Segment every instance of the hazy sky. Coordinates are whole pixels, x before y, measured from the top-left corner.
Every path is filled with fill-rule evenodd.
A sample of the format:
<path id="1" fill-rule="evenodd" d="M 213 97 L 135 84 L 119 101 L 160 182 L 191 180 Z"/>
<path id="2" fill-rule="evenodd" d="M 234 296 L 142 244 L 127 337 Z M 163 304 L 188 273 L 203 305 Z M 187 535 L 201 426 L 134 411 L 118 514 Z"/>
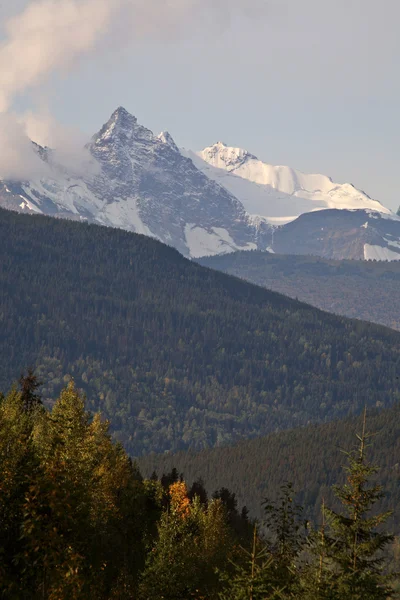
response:
<path id="1" fill-rule="evenodd" d="M 12 74 L 0 75 L 0 92 L 11 85 L 12 91 L 4 102 L 4 109 L 20 112 L 29 110 L 49 112 L 64 125 L 77 126 L 89 136 L 100 128 L 117 106 L 122 105 L 137 116 L 140 122 L 157 132 L 168 129 L 178 145 L 197 150 L 220 140 L 230 145 L 243 147 L 272 164 L 287 164 L 307 172 L 323 172 L 340 182 L 349 181 L 395 210 L 400 204 L 398 189 L 400 78 L 400 39 L 399 35 L 400 3 L 394 0 L 243 0 L 109 0 L 40 0 L 36 2 L 0 0 L 0 18 L 3 31 L 3 45 L 0 49 L 0 68 L 14 63 L 18 48 L 22 48 L 20 61 L 28 60 L 32 16 L 24 20 L 26 49 L 18 37 L 21 33 L 20 21 L 13 30 L 7 23 L 10 15 L 19 13 L 28 4 L 61 8 L 74 3 L 87 10 L 68 22 L 64 33 L 49 17 L 49 27 L 54 33 L 42 56 L 55 57 L 45 73 L 27 72 L 22 62 Z M 82 19 L 98 20 L 95 35 L 81 24 Z M 114 8 L 120 2 L 119 18 L 108 14 L 111 1 Z M 77 42 L 72 48 L 69 41 L 75 34 Z M 4 48 L 14 35 L 15 43 Z"/>

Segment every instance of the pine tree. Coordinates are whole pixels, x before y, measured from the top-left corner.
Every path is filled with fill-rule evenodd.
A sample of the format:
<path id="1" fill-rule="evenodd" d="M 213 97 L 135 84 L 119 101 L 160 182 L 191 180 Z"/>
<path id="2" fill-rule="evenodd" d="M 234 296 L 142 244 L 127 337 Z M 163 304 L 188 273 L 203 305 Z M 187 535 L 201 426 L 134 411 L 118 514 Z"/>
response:
<path id="1" fill-rule="evenodd" d="M 264 545 L 262 547 L 257 532 L 257 528 L 255 525 L 251 551 L 247 551 L 242 547 L 240 548 L 242 561 L 238 562 L 232 562 L 233 571 L 226 571 L 220 574 L 221 580 L 224 584 L 223 590 L 219 595 L 219 600 L 276 600 L 284 598 L 282 590 L 277 589 L 274 585 L 273 564 L 273 558 Z"/>
<path id="2" fill-rule="evenodd" d="M 307 538 L 307 542 L 306 551 L 309 556 L 308 562 L 304 565 L 301 575 L 301 591 L 300 596 L 302 600 L 340 600 L 334 582 L 334 575 L 331 562 L 328 556 L 328 545 L 332 543 L 327 534 L 327 526 L 325 502 L 323 499 L 321 510 L 322 518 L 322 523 L 320 528 L 316 530 L 311 530 Z"/>
<path id="3" fill-rule="evenodd" d="M 223 569 L 227 562 L 227 557 L 232 548 L 226 518 L 226 513 L 220 500 L 214 500 L 206 507 L 197 495 L 190 503 L 185 482 L 177 481 L 171 484 L 169 491 L 170 500 L 169 505 L 163 512 L 158 527 L 158 538 L 149 553 L 140 588 L 139 596 L 141 600 L 209 600 L 217 599 L 218 579 L 215 568 Z"/>
<path id="4" fill-rule="evenodd" d="M 384 495 L 380 484 L 371 483 L 371 479 L 379 469 L 367 460 L 366 452 L 371 435 L 366 432 L 366 411 L 365 409 L 361 436 L 357 435 L 359 445 L 355 450 L 346 453 L 348 461 L 347 471 L 347 483 L 341 487 L 335 486 L 335 494 L 344 507 L 344 512 L 327 511 L 330 516 L 330 541 L 328 545 L 328 555 L 332 562 L 335 574 L 334 582 L 339 598 L 355 600 L 386 600 L 394 597 L 390 585 L 391 575 L 384 572 L 385 561 L 382 552 L 394 539 L 392 535 L 382 531 L 381 527 L 390 516 L 391 512 L 372 514 L 372 508 Z"/>
<path id="5" fill-rule="evenodd" d="M 269 536 L 269 547 L 274 560 L 273 564 L 274 582 L 277 588 L 284 589 L 287 597 L 297 598 L 299 581 L 298 560 L 304 547 L 306 538 L 305 533 L 307 524 L 301 519 L 303 508 L 295 502 L 293 488 L 291 483 L 287 483 L 281 487 L 281 497 L 276 501 L 265 500 L 264 507 L 266 514 L 265 523 Z"/>
<path id="6" fill-rule="evenodd" d="M 29 412 L 35 407 L 42 404 L 42 401 L 40 397 L 36 392 L 36 391 L 42 384 L 34 373 L 33 369 L 29 368 L 26 375 L 22 374 L 19 380 L 22 401 L 25 411 Z"/>
<path id="7" fill-rule="evenodd" d="M 16 558 L 23 553 L 23 543 L 21 539 L 21 523 L 23 519 L 25 498 L 29 491 L 30 485 L 38 470 L 38 463 L 35 457 L 31 443 L 32 423 L 32 413 L 27 413 L 24 408 L 20 394 L 15 387 L 0 403 L 0 598 L 21 598 L 26 597 L 20 581 L 21 569 Z"/>

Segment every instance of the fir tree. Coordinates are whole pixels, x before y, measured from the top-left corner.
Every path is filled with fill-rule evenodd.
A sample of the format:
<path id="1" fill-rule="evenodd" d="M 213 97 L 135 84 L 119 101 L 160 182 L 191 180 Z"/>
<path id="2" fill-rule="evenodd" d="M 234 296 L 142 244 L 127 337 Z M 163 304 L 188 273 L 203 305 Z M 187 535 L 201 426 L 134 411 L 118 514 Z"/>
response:
<path id="1" fill-rule="evenodd" d="M 306 523 L 301 519 L 303 508 L 295 502 L 292 484 L 287 483 L 281 487 L 281 497 L 276 501 L 265 500 L 264 509 L 266 513 L 265 524 L 270 537 L 269 544 L 271 553 L 274 559 L 273 568 L 275 587 L 284 588 L 287 597 L 297 598 L 299 581 L 298 560 L 305 543 Z"/>
<path id="2" fill-rule="evenodd" d="M 33 408 L 42 404 L 41 398 L 35 391 L 43 384 L 39 381 L 32 368 L 29 368 L 26 375 L 22 374 L 19 380 L 20 389 L 22 402 L 24 407 L 24 410 L 28 412 L 34 409 Z"/>
<path id="3" fill-rule="evenodd" d="M 323 499 L 321 510 L 322 516 L 322 523 L 320 528 L 316 530 L 312 530 L 307 537 L 307 545 L 306 549 L 309 556 L 309 561 L 304 567 L 301 574 L 301 600 L 340 600 L 335 586 L 333 582 L 334 576 L 332 569 L 332 563 L 328 556 L 328 545 L 330 541 L 327 535 L 327 526 L 325 502 Z"/>
<path id="4" fill-rule="evenodd" d="M 382 552 L 394 539 L 392 535 L 382 531 L 381 527 L 390 516 L 391 512 L 372 514 L 372 508 L 384 495 L 381 486 L 370 481 L 379 469 L 367 460 L 366 451 L 371 435 L 366 432 L 366 410 L 365 409 L 361 436 L 357 435 L 359 442 L 358 448 L 346 454 L 348 460 L 346 485 L 335 487 L 335 493 L 344 508 L 343 512 L 328 511 L 331 520 L 330 529 L 330 538 L 328 546 L 328 555 L 332 562 L 335 574 L 334 582 L 339 598 L 357 600 L 386 600 L 393 597 L 390 584 L 391 574 L 384 572 L 385 560 Z"/>
<path id="5" fill-rule="evenodd" d="M 255 525 L 254 530 L 252 547 L 250 552 L 241 547 L 242 560 L 239 562 L 232 562 L 233 572 L 227 571 L 220 574 L 221 580 L 224 584 L 224 589 L 219 595 L 219 600 L 277 600 L 284 597 L 281 590 L 275 588 L 273 582 L 274 578 L 273 573 L 273 558 L 265 547 L 260 547 L 260 541 L 257 534 L 257 528 Z"/>

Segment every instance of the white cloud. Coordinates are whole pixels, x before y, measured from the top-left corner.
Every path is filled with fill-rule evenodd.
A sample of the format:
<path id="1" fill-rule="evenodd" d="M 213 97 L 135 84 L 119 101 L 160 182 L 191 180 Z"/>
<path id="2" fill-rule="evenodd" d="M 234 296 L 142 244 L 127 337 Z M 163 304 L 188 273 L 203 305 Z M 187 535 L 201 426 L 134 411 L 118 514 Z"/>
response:
<path id="1" fill-rule="evenodd" d="M 87 141 L 81 131 L 76 128 L 63 126 L 53 117 L 49 111 L 43 110 L 37 113 L 30 111 L 19 117 L 19 120 L 23 125 L 27 135 L 30 139 L 43 146 L 49 147 L 53 150 L 52 155 L 53 162 L 58 165 L 61 165 L 71 173 L 82 176 L 93 175 L 99 171 L 99 167 L 85 147 Z"/>
<path id="2" fill-rule="evenodd" d="M 125 46 L 138 37 L 146 36 L 167 37 L 186 32 L 188 28 L 210 26 L 229 20 L 229 16 L 238 10 L 250 16 L 254 8 L 262 8 L 265 4 L 264 0 L 247 0 L 245 8 L 239 0 L 37 0 L 29 3 L 19 14 L 11 16 L 5 23 L 5 39 L 0 46 L 0 112 L 9 109 L 16 95 L 41 84 L 54 72 L 59 72 L 72 67 L 84 56 L 98 47 L 98 42 L 109 34 L 106 42 L 113 47 Z"/>
<path id="3" fill-rule="evenodd" d="M 14 115 L 8 114 L 0 114 L 0 178 L 8 180 L 26 180 L 48 176 L 50 171 L 48 166 L 43 162 L 33 149 L 33 145 L 26 134 L 24 126 L 20 123 Z"/>

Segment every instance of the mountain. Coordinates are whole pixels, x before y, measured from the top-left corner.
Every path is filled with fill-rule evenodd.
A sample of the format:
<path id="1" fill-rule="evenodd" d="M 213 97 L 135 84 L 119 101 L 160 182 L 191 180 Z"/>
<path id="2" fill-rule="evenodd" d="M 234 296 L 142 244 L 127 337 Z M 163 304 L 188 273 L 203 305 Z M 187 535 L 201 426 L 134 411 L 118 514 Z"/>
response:
<path id="1" fill-rule="evenodd" d="M 28 182 L 3 182 L 0 186 L 0 206 L 87 221 L 133 231 L 154 237 L 178 249 L 183 255 L 195 257 L 240 249 L 255 249 L 256 228 L 251 224 L 241 203 L 227 191 L 201 173 L 190 160 L 183 156 L 168 133 L 157 136 L 137 122 L 136 118 L 120 107 L 113 114 L 110 119 L 92 139 L 87 148 L 91 159 L 90 168 L 84 175 L 76 175 L 56 162 L 56 154 L 47 149 L 39 148 L 39 155 L 48 165 L 49 178 Z"/>
<path id="2" fill-rule="evenodd" d="M 337 261 L 308 256 L 278 255 L 257 251 L 255 252 L 240 252 L 232 254 L 199 259 L 200 264 L 219 270 L 256 284 L 308 303 L 321 309 L 348 317 L 370 321 L 400 330 L 400 265 L 397 261 L 389 263 L 380 261 L 371 262 L 355 261 Z"/>
<path id="3" fill-rule="evenodd" d="M 273 234 L 270 250 L 279 253 L 321 256 L 330 259 L 382 260 L 387 261 L 400 260 L 400 219 L 380 212 L 375 212 L 368 210 L 342 210 L 326 210 L 303 214 L 297 219 L 277 229 Z"/>
<path id="4" fill-rule="evenodd" d="M 246 151 L 217 144 L 197 154 L 179 149 L 168 131 L 157 136 L 137 122 L 136 118 L 120 107 L 73 161 L 67 160 L 60 149 L 43 148 L 33 143 L 32 150 L 42 162 L 41 174 L 29 181 L 0 181 L 0 207 L 116 227 L 153 237 L 179 250 L 184 256 L 193 258 L 256 249 L 293 254 L 315 254 L 331 258 L 397 260 L 400 256 L 400 218 L 377 202 L 349 184 L 336 184 L 323 175 L 306 175 L 288 167 L 274 167 L 260 161 Z"/>
<path id="5" fill-rule="evenodd" d="M 356 318 L 377 323 L 400 330 L 400 263 L 396 261 L 391 262 L 375 261 L 338 261 L 309 256 L 281 255 L 258 251 L 240 252 L 231 254 L 198 259 L 199 263 L 212 269 L 216 269 L 256 284 L 308 303 L 321 309 L 352 318 Z"/>
<path id="6" fill-rule="evenodd" d="M 349 418 L 343 420 L 274 433 L 263 437 L 239 442 L 235 445 L 196 452 L 181 452 L 174 454 L 152 455 L 139 458 L 139 466 L 145 476 L 150 476 L 154 469 L 158 475 L 169 472 L 175 467 L 189 483 L 202 478 L 209 492 L 225 487 L 236 492 L 239 506 L 246 505 L 252 516 L 263 517 L 261 502 L 267 497 L 273 500 L 279 496 L 281 486 L 292 481 L 298 502 L 305 507 L 304 517 L 319 521 L 322 501 L 335 508 L 335 500 L 331 485 L 344 483 L 345 473 L 343 469 L 346 459 L 343 451 L 351 450 L 358 442 L 354 434 L 361 432 L 361 418 Z M 379 509 L 395 512 L 390 523 L 400 532 L 400 515 L 398 509 L 400 501 L 400 476 L 399 472 L 400 438 L 400 405 L 393 408 L 370 412 L 367 419 L 368 431 L 374 433 L 367 450 L 369 458 L 380 467 L 377 478 L 386 494 L 379 504 Z"/>
<path id="7" fill-rule="evenodd" d="M 379 326 L 339 317 L 187 260 L 174 249 L 148 237 L 106 227 L 0 210 L 0 390 L 6 390 L 25 368 L 33 365 L 44 384 L 42 394 L 49 403 L 71 376 L 88 397 L 88 409 L 99 410 L 112 421 L 114 432 L 131 454 L 205 448 L 290 427 L 339 418 L 360 411 L 363 406 L 388 406 L 399 400 L 400 333 Z"/>
<path id="8" fill-rule="evenodd" d="M 294 220 L 301 214 L 324 209 L 368 209 L 391 216 L 391 211 L 352 185 L 334 183 L 331 178 L 320 174 L 305 174 L 287 166 L 274 166 L 263 162 L 245 150 L 239 148 L 229 147 L 219 142 L 197 153 L 189 152 L 187 154 L 201 171 L 227 189 L 239 199 L 249 214 L 260 217 L 273 224 L 281 225 Z"/>

